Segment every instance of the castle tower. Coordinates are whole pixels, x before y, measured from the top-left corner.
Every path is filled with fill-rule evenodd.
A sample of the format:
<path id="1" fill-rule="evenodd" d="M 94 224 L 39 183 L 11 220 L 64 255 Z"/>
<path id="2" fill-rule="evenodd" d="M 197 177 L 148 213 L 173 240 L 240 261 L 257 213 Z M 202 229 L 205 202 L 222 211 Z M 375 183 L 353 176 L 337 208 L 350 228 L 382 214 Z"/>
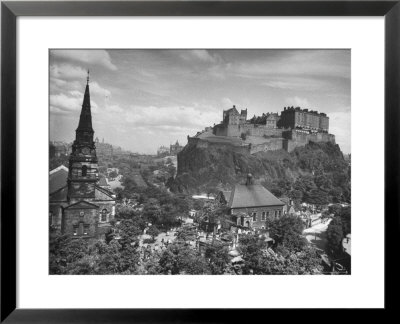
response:
<path id="1" fill-rule="evenodd" d="M 93 140 L 94 132 L 92 126 L 92 122 L 89 87 L 89 72 L 88 70 L 87 82 L 82 107 L 78 127 L 76 130 L 76 138 L 72 146 L 72 151 L 69 158 L 68 191 L 68 200 L 80 200 L 86 198 L 95 198 L 95 185 L 98 180 L 98 168 L 95 144 Z"/>

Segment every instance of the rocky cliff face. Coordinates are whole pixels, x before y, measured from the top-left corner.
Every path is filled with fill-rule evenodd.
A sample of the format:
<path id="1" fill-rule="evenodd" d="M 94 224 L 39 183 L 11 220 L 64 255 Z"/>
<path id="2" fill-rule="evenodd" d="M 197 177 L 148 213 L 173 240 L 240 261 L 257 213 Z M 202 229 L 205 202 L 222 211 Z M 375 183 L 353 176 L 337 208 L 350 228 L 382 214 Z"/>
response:
<path id="1" fill-rule="evenodd" d="M 229 189 L 236 183 L 243 181 L 248 173 L 252 173 L 254 177 L 272 191 L 276 188 L 282 191 L 281 193 L 287 195 L 294 189 L 296 181 L 303 177 L 309 177 L 313 178 L 319 176 L 327 177 L 328 184 L 321 185 L 328 194 L 334 187 L 340 187 L 340 191 L 349 191 L 350 173 L 348 163 L 345 161 L 338 145 L 330 143 L 310 143 L 304 147 L 300 147 L 289 153 L 283 150 L 276 151 L 260 152 L 251 155 L 245 151 L 241 151 L 227 145 L 209 145 L 205 148 L 195 144 L 188 144 L 178 155 L 178 168 L 176 178 L 168 184 L 172 191 L 189 193 L 210 192 L 216 192 L 222 189 Z M 319 188 L 319 184 L 315 182 L 315 188 Z M 339 183 L 337 177 L 341 178 Z"/>

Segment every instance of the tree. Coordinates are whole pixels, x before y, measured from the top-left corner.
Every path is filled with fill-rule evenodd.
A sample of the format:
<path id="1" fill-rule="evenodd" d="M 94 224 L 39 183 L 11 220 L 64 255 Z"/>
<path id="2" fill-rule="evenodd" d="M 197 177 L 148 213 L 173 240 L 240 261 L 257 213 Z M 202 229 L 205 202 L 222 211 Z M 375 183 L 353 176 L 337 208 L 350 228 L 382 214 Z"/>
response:
<path id="1" fill-rule="evenodd" d="M 252 273 L 256 275 L 261 274 L 319 274 L 322 270 L 322 260 L 314 247 L 304 246 L 301 250 L 296 252 L 283 247 L 282 245 L 275 251 L 267 247 L 266 242 L 262 239 L 252 234 L 244 236 L 240 240 L 240 250 L 245 261 L 243 268 L 243 273 L 246 274 Z"/>
<path id="2" fill-rule="evenodd" d="M 338 203 L 342 201 L 343 200 L 342 195 L 342 189 L 339 187 L 334 187 L 336 188 L 332 188 L 329 193 L 331 195 L 332 199 L 333 202 Z"/>
<path id="3" fill-rule="evenodd" d="M 307 203 L 315 205 L 327 205 L 329 202 L 329 198 L 328 194 L 324 191 L 320 189 L 310 189 L 312 190 L 306 192 L 304 199 Z"/>
<path id="4" fill-rule="evenodd" d="M 56 148 L 55 147 L 51 142 L 49 145 L 49 157 L 50 159 L 55 157 Z"/>
<path id="5" fill-rule="evenodd" d="M 155 226 L 153 225 L 147 230 L 146 234 L 150 235 L 151 236 L 154 241 L 156 239 L 154 238 L 160 234 L 160 230 Z"/>
<path id="6" fill-rule="evenodd" d="M 228 266 L 230 261 L 230 258 L 228 252 L 229 252 L 229 248 L 225 245 L 216 243 L 208 246 L 207 247 L 205 251 L 205 258 L 208 259 L 211 272 L 211 274 L 215 275 L 218 274 L 223 274 Z"/>
<path id="7" fill-rule="evenodd" d="M 263 262 L 268 270 L 268 274 L 290 274 L 294 275 L 305 274 L 320 274 L 323 269 L 322 260 L 317 251 L 314 247 L 310 246 L 305 246 L 303 250 L 298 252 L 291 252 L 286 250 L 275 253 L 276 252 L 270 251 L 265 254 Z"/>
<path id="8" fill-rule="evenodd" d="M 272 220 L 267 220 L 267 228 L 268 226 L 270 236 L 275 240 L 275 245 L 280 245 L 286 249 L 293 251 L 301 251 L 306 244 L 307 244 L 305 239 L 302 235 L 304 228 L 304 223 L 299 217 L 291 215 L 285 215 L 280 218 Z"/>
<path id="9" fill-rule="evenodd" d="M 344 237 L 343 230 L 343 225 L 340 217 L 335 217 L 330 223 L 327 230 L 327 239 L 329 248 L 335 253 L 338 253 L 340 250 L 341 244 Z"/>
<path id="10" fill-rule="evenodd" d="M 138 237 L 142 232 L 141 228 L 138 225 L 134 220 L 130 219 L 122 219 L 116 226 L 116 231 L 118 232 L 119 236 L 119 244 L 121 245 L 122 249 L 127 249 L 133 245 L 137 244 L 139 240 Z"/>
<path id="11" fill-rule="evenodd" d="M 295 201 L 295 202 L 300 203 L 302 201 L 303 197 L 303 192 L 299 190 L 294 189 L 289 192 L 289 197 Z"/>
<path id="12" fill-rule="evenodd" d="M 345 236 L 350 233 L 351 233 L 351 208 L 349 207 L 343 207 L 340 212 L 339 215 L 340 219 L 341 217 L 343 234 Z"/>
<path id="13" fill-rule="evenodd" d="M 242 270 L 244 274 L 251 274 L 249 273 L 258 274 L 264 274 L 268 271 L 267 266 L 264 261 L 263 255 L 263 251 L 267 246 L 267 242 L 264 240 L 253 234 L 247 234 L 239 238 L 239 250 L 245 262 Z"/>
<path id="14" fill-rule="evenodd" d="M 162 273 L 166 274 L 170 273 L 174 275 L 179 274 L 191 274 L 195 275 L 204 274 L 210 274 L 210 269 L 209 271 L 208 265 L 204 257 L 201 256 L 201 254 L 189 246 L 183 244 L 173 243 L 163 252 L 160 258 L 159 264 L 161 268 Z"/>

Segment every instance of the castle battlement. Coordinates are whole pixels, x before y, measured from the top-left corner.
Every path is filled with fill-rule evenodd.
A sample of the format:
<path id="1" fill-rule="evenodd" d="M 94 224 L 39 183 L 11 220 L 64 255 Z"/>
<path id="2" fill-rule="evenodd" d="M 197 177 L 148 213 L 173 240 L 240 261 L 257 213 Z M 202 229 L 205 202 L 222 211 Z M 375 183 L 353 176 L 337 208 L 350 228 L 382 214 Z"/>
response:
<path id="1" fill-rule="evenodd" d="M 251 153 L 260 151 L 284 149 L 290 151 L 299 146 L 303 146 L 311 141 L 316 142 L 335 142 L 335 136 L 329 133 L 329 118 L 325 113 L 321 113 L 315 110 L 303 109 L 299 107 L 285 107 L 280 113 L 264 113 L 260 116 L 254 116 L 248 120 L 247 117 L 247 108 L 239 111 L 235 105 L 231 108 L 223 111 L 223 117 L 221 123 L 195 135 L 200 141 L 215 135 L 214 142 L 218 137 L 218 142 L 223 143 L 223 138 L 234 138 L 240 140 L 243 146 L 249 147 Z"/>

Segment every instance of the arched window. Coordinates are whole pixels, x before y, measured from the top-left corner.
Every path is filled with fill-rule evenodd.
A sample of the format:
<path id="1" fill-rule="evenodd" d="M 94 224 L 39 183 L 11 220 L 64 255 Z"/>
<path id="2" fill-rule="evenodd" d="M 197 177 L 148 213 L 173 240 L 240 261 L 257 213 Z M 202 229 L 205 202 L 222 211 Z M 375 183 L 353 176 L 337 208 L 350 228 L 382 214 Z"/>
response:
<path id="1" fill-rule="evenodd" d="M 82 167 L 82 176 L 87 176 L 87 166 L 85 165 L 83 166 Z"/>
<path id="2" fill-rule="evenodd" d="M 101 220 L 102 222 L 106 222 L 107 220 L 107 209 L 103 209 L 101 215 Z"/>

